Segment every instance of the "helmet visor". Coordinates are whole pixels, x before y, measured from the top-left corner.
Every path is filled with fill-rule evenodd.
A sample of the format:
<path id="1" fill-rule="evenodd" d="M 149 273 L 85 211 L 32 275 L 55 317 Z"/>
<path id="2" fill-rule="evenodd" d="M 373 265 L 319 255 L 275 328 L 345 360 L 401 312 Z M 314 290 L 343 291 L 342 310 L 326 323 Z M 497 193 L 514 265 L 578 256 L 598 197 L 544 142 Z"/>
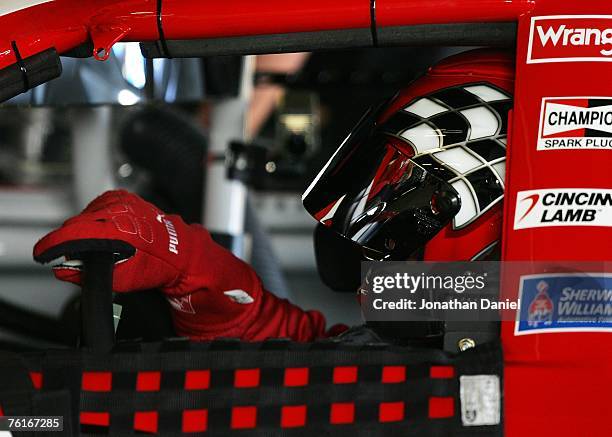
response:
<path id="1" fill-rule="evenodd" d="M 460 209 L 460 198 L 456 190 L 447 182 L 435 175 L 435 169 L 426 169 L 411 159 L 414 153 L 410 145 L 400 137 L 385 133 L 376 127 L 376 112 L 371 112 L 365 116 L 332 157 L 303 195 L 303 203 L 307 211 L 321 223 L 364 248 L 368 256 L 375 259 L 405 259 L 426 243 L 451 221 Z"/>

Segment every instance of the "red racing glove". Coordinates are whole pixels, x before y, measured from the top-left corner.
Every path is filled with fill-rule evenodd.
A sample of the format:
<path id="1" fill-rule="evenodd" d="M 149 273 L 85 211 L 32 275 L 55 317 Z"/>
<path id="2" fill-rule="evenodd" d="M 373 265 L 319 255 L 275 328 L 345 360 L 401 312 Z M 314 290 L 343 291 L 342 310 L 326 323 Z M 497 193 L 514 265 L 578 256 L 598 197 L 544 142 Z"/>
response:
<path id="1" fill-rule="evenodd" d="M 69 258 L 86 251 L 110 251 L 128 256 L 115 264 L 113 283 L 114 292 L 125 292 L 157 288 L 162 290 L 171 304 L 174 324 L 177 334 L 197 340 L 208 340 L 217 337 L 232 337 L 250 341 L 260 341 L 268 338 L 287 337 L 297 341 L 309 341 L 325 336 L 325 318 L 319 311 L 305 311 L 263 289 L 261 281 L 250 266 L 214 242 L 208 232 L 200 225 L 188 225 L 177 215 L 166 215 L 151 204 L 131 193 L 122 190 L 107 192 L 92 201 L 82 213 L 66 221 L 61 227 L 42 238 L 34 247 L 34 259 L 44 264 L 64 255 L 70 260 L 54 268 L 55 276 L 59 279 L 77 284 L 81 282 L 80 262 Z"/>

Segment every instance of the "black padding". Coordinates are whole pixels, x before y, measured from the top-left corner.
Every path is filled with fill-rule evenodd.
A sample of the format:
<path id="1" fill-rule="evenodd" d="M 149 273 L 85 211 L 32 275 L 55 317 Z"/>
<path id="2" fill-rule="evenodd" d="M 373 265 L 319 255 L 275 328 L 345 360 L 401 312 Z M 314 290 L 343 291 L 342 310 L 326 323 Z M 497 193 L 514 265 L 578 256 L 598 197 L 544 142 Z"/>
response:
<path id="1" fill-rule="evenodd" d="M 513 22 L 493 22 L 491 23 L 465 23 L 429 24 L 402 26 L 376 27 L 375 34 L 371 28 L 363 28 L 309 32 L 214 38 L 194 40 L 166 40 L 165 45 L 157 41 L 141 43 L 141 50 L 144 57 L 148 58 L 187 57 L 201 57 L 223 55 L 238 55 L 280 53 L 337 49 L 350 49 L 380 46 L 476 46 L 509 47 L 515 45 L 517 23 Z"/>
<path id="2" fill-rule="evenodd" d="M 116 253 L 125 258 L 135 255 L 135 248 L 129 244 L 121 240 L 103 239 L 79 239 L 77 240 L 71 240 L 52 247 L 38 256 L 34 256 L 35 261 L 41 263 L 47 263 L 63 256 L 73 256 L 84 253 L 91 252 L 104 252 L 112 254 Z"/>
<path id="3" fill-rule="evenodd" d="M 55 48 L 51 48 L 42 52 L 27 58 L 21 59 L 16 63 L 5 68 L 0 71 L 0 102 L 7 100 L 36 86 L 42 84 L 60 76 L 62 71 L 62 67 L 60 59 Z"/>
<path id="4" fill-rule="evenodd" d="M 361 284 L 361 264 L 362 258 L 361 249 L 357 245 L 321 224 L 318 224 L 314 233 L 314 244 L 317 266 L 319 274 L 323 282 L 334 291 L 347 292 L 356 292 Z"/>
<path id="5" fill-rule="evenodd" d="M 488 23 L 460 23 L 438 24 L 427 24 L 402 26 L 377 27 L 377 37 L 379 46 L 459 46 L 513 47 L 516 43 L 517 22 L 490 22 Z"/>
<path id="6" fill-rule="evenodd" d="M 197 40 L 166 40 L 167 54 L 162 50 L 161 45 L 156 42 L 141 43 L 141 49 L 143 56 L 147 58 L 182 57 L 201 57 L 223 55 L 236 55 L 282 53 L 333 49 L 364 48 L 373 46 L 371 28 L 358 28 L 356 29 L 334 30 L 311 32 L 302 32 L 278 34 L 201 39 Z"/>
<path id="7" fill-rule="evenodd" d="M 81 345 L 97 352 L 108 352 L 114 347 L 115 337 L 113 314 L 113 298 L 112 291 L 114 256 L 112 252 L 89 252 L 81 255 L 83 262 L 83 277 L 81 306 L 82 322 L 82 337 Z"/>

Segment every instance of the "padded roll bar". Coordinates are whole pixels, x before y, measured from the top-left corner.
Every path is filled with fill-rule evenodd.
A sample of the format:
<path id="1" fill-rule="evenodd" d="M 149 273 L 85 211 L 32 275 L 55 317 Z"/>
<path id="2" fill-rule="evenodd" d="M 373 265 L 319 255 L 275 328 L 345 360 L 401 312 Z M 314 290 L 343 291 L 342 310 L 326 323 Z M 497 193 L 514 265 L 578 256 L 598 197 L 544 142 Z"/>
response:
<path id="1" fill-rule="evenodd" d="M 145 58 L 201 57 L 223 55 L 245 55 L 298 52 L 303 51 L 402 46 L 473 46 L 510 47 L 514 45 L 516 40 L 516 22 L 491 22 L 489 23 L 458 23 L 379 27 L 374 32 L 369 28 L 274 34 L 186 40 L 168 40 L 141 43 L 141 50 Z"/>

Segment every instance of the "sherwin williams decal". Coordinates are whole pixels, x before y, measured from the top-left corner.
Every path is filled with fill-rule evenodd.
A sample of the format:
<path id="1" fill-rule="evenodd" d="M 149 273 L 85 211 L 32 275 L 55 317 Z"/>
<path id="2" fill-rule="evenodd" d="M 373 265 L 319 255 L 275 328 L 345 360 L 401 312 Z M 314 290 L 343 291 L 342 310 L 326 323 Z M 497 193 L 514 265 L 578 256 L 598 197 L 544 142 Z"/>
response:
<path id="1" fill-rule="evenodd" d="M 521 335 L 541 333 L 572 332 L 612 332 L 612 275 L 605 273 L 561 273 L 557 274 L 530 275 L 521 277 L 519 295 L 520 307 L 515 326 L 515 335 Z"/>

